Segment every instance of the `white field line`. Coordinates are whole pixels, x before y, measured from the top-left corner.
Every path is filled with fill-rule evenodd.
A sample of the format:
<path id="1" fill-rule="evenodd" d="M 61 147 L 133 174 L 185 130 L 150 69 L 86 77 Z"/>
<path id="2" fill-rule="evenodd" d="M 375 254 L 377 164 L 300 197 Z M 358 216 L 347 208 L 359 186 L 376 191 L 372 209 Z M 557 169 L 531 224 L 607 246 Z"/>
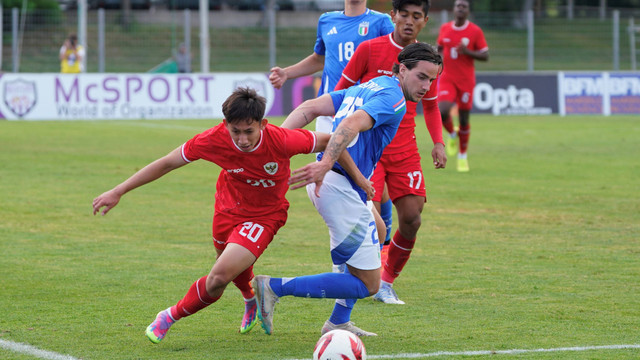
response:
<path id="1" fill-rule="evenodd" d="M 49 360 L 79 360 L 74 357 L 40 349 L 30 345 L 11 341 L 4 340 L 0 339 L 0 348 L 1 348 L 18 353 L 33 356 L 37 358 Z"/>
<path id="2" fill-rule="evenodd" d="M 367 355 L 367 359 L 418 359 L 435 357 L 456 356 L 472 356 L 489 355 L 512 354 L 538 353 L 557 352 L 567 352 L 571 351 L 578 352 L 582 351 L 605 350 L 630 349 L 640 349 L 640 344 L 634 344 L 630 345 L 615 345 L 593 346 L 567 347 L 543 349 L 523 349 L 501 350 L 462 351 L 458 352 L 445 351 L 441 351 L 429 353 L 410 353 L 387 355 Z M 292 360 L 312 360 L 310 359 L 289 359 Z"/>

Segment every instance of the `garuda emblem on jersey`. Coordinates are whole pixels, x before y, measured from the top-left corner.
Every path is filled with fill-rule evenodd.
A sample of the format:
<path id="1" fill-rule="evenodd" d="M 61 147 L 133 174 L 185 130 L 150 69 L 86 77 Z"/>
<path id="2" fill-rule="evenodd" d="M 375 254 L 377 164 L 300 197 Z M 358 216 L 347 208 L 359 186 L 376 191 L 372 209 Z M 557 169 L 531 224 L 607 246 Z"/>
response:
<path id="1" fill-rule="evenodd" d="M 369 22 L 363 22 L 359 24 L 358 33 L 361 36 L 365 36 L 368 34 L 369 30 Z"/>
<path id="2" fill-rule="evenodd" d="M 278 163 L 276 162 L 271 162 L 264 164 L 263 169 L 270 175 L 274 175 L 278 170 Z"/>

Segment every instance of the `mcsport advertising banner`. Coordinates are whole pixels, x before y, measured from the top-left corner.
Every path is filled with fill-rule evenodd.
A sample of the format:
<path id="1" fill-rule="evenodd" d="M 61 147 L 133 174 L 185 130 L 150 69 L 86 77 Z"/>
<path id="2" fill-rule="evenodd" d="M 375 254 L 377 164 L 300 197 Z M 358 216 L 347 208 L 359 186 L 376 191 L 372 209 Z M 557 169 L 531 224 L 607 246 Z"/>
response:
<path id="1" fill-rule="evenodd" d="M 164 74 L 50 74 L 5 73 L 0 75 L 0 89 L 2 96 L 0 103 L 0 118 L 12 120 L 70 120 L 119 119 L 201 119 L 224 118 L 221 109 L 223 101 L 238 87 L 249 86 L 267 99 L 267 114 L 274 103 L 274 90 L 264 73 Z"/>

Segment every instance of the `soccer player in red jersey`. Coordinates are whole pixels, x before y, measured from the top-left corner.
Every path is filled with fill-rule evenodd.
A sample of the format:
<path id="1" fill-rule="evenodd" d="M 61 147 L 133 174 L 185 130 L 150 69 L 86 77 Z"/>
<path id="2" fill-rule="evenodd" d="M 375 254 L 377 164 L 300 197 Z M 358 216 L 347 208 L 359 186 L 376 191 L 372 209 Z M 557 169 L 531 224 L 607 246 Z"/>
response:
<path id="1" fill-rule="evenodd" d="M 457 166 L 457 170 L 461 172 L 469 172 L 469 167 L 467 157 L 467 151 L 470 134 L 469 116 L 472 107 L 473 91 L 475 84 L 474 60 L 487 61 L 489 57 L 488 46 L 481 28 L 468 20 L 470 12 L 470 0 L 456 0 L 454 4 L 454 12 L 455 20 L 442 25 L 437 39 L 438 49 L 443 54 L 444 70 L 439 80 L 438 87 L 438 102 L 444 127 L 449 134 L 447 142 L 447 155 L 455 156 L 457 148 L 456 140 L 459 140 L 459 148 Z M 459 118 L 459 128 L 456 134 L 451 116 L 451 108 L 457 103 Z"/>
<path id="2" fill-rule="evenodd" d="M 286 222 L 289 204 L 285 196 L 290 175 L 290 158 L 297 154 L 323 151 L 331 135 L 300 129 L 290 130 L 271 125 L 263 118 L 266 100 L 250 88 L 242 88 L 234 91 L 222 105 L 224 119 L 222 123 L 197 135 L 165 156 L 151 163 L 114 188 L 93 199 L 93 211 L 94 215 L 102 210 L 102 216 L 116 206 L 123 195 L 136 188 L 153 181 L 172 171 L 196 160 L 203 159 L 216 164 L 222 168 L 216 185 L 215 204 L 212 232 L 217 258 L 209 274 L 195 281 L 186 294 L 177 304 L 160 312 L 146 330 L 147 337 L 154 343 L 160 342 L 175 321 L 193 314 L 217 301 L 222 295 L 228 283 L 233 281 L 245 297 L 245 312 L 240 332 L 247 333 L 257 322 L 255 297 L 250 282 L 253 278 L 253 264 L 266 249 L 276 233 Z"/>
<path id="3" fill-rule="evenodd" d="M 380 290 L 374 297 L 375 300 L 393 304 L 404 304 L 397 296 L 392 285 L 407 262 L 415 243 L 417 232 L 421 224 L 421 215 L 426 198 L 425 184 L 415 134 L 415 121 L 417 102 L 407 101 L 407 111 L 392 142 L 386 147 L 371 179 L 376 191 L 373 200 L 376 207 L 380 212 L 380 204 L 385 201 L 382 196 L 386 182 L 388 193 L 398 213 L 398 228 L 389 245 L 386 260 L 383 254 L 382 263 L 383 267 Z M 391 15 L 396 27 L 391 34 L 363 42 L 357 49 L 347 65 L 335 90 L 347 88 L 359 81 L 364 82 L 381 75 L 391 75 L 392 68 L 400 51 L 406 46 L 417 41 L 417 36 L 428 21 L 428 12 L 430 5 L 428 0 L 394 0 Z M 444 168 L 447 162 L 442 134 L 442 123 L 437 104 L 437 90 L 434 85 L 423 97 L 422 102 L 426 124 L 434 145 L 431 155 L 436 169 Z"/>

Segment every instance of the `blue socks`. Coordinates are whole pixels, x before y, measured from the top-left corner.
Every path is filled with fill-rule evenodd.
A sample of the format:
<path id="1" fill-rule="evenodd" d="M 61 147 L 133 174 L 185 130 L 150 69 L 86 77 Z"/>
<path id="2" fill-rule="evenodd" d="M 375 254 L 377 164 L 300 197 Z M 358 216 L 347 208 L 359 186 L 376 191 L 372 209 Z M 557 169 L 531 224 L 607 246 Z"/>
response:
<path id="1" fill-rule="evenodd" d="M 361 280 L 351 274 L 339 273 L 324 273 L 322 274 L 303 276 L 292 278 L 271 278 L 270 285 L 275 294 L 280 297 L 291 295 L 298 297 L 321 298 L 350 299 L 358 299 L 368 297 L 369 293 L 367 288 Z"/>
<path id="2" fill-rule="evenodd" d="M 329 319 L 330 322 L 336 325 L 346 323 L 350 321 L 350 316 L 353 308 L 357 300 L 358 299 L 338 299 L 335 303 L 333 311 Z"/>
<path id="3" fill-rule="evenodd" d="M 393 206 L 391 199 L 386 202 L 381 204 L 381 217 L 384 222 L 386 226 L 386 237 L 383 243 L 388 244 L 390 241 L 390 236 L 392 228 L 393 214 L 392 210 Z M 381 242 L 381 247 L 383 245 Z"/>

